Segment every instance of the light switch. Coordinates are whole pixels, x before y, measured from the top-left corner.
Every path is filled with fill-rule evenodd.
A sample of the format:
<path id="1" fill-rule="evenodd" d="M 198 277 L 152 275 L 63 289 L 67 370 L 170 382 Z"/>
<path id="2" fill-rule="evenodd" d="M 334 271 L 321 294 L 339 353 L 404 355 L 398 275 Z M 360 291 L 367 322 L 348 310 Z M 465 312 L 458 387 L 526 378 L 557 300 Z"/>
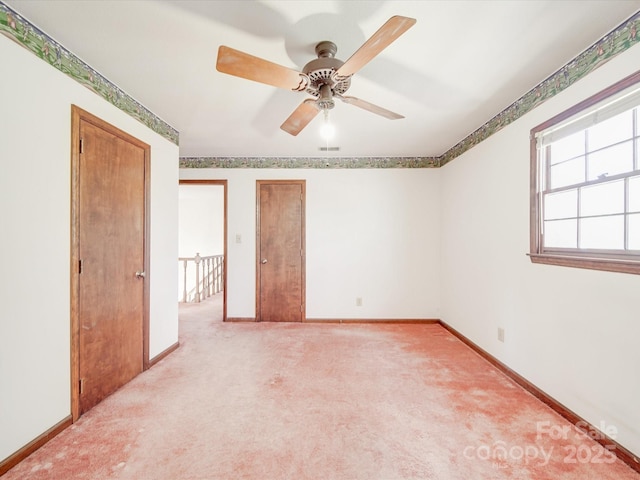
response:
<path id="1" fill-rule="evenodd" d="M 242 242 L 241 234 L 236 234 L 235 240 L 237 244 L 243 243 Z"/>

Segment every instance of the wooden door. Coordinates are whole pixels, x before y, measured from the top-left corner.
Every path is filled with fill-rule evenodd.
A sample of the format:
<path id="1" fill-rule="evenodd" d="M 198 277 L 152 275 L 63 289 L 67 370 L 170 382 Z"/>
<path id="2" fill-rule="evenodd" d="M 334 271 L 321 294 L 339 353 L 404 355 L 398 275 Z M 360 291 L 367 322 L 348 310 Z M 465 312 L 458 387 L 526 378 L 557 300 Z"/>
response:
<path id="1" fill-rule="evenodd" d="M 258 236 L 257 249 L 257 321 L 301 322 L 305 316 L 305 285 L 304 222 L 305 200 L 305 182 L 301 180 L 286 180 L 274 181 L 257 181 L 258 224 L 257 229 Z"/>
<path id="2" fill-rule="evenodd" d="M 98 119 L 84 115 L 78 119 L 79 151 L 77 156 L 76 211 L 77 303 L 77 333 L 78 417 L 140 373 L 144 369 L 147 340 L 145 335 L 146 297 L 145 291 L 146 263 L 145 241 L 146 221 L 146 179 L 148 172 L 148 146 L 132 138 Z"/>

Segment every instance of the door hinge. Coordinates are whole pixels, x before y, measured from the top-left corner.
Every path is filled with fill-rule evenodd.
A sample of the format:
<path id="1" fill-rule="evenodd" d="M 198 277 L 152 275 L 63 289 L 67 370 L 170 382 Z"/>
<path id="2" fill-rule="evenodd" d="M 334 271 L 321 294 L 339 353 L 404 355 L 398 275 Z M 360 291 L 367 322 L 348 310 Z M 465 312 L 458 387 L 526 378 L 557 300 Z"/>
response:
<path id="1" fill-rule="evenodd" d="M 84 378 L 81 378 L 79 381 L 79 393 L 81 396 L 84 392 Z"/>
<path id="2" fill-rule="evenodd" d="M 83 261 L 81 258 L 79 261 L 78 269 L 78 273 L 81 274 L 82 274 L 83 270 Z"/>
<path id="3" fill-rule="evenodd" d="M 80 154 L 84 153 L 84 143 L 83 138 L 80 138 L 79 143 L 79 152 Z"/>

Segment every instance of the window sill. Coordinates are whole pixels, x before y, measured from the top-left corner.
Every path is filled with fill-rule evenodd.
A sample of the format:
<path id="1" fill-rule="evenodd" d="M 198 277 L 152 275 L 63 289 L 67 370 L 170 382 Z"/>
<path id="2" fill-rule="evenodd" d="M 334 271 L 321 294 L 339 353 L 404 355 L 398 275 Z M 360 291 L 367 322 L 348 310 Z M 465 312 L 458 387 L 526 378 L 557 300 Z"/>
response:
<path id="1" fill-rule="evenodd" d="M 640 275 L 640 261 L 636 261 L 623 259 L 612 259 L 592 257 L 586 257 L 551 254 L 536 254 L 532 253 L 528 255 L 532 263 L 562 266 L 605 271 Z"/>

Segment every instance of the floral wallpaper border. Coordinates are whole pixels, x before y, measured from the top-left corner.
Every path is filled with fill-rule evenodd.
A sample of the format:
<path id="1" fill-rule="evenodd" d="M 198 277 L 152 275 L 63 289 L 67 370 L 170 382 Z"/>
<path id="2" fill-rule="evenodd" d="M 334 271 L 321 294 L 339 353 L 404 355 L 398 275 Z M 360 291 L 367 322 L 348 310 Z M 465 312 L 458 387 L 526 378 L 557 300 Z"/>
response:
<path id="1" fill-rule="evenodd" d="M 437 157 L 338 157 L 334 158 L 316 157 L 187 157 L 181 157 L 179 163 L 180 168 L 271 168 L 316 169 L 345 169 L 368 168 L 437 168 L 439 164 Z"/>
<path id="2" fill-rule="evenodd" d="M 24 47 L 52 66 L 69 76 L 105 99 L 118 108 L 136 119 L 160 135 L 178 146 L 180 133 L 99 73 L 5 4 L 0 1 L 0 33 Z"/>
<path id="3" fill-rule="evenodd" d="M 594 44 L 494 117 L 439 157 L 439 165 L 443 166 L 500 130 L 567 88 L 611 59 L 640 41 L 638 34 L 640 27 L 640 10 L 622 24 Z"/>

